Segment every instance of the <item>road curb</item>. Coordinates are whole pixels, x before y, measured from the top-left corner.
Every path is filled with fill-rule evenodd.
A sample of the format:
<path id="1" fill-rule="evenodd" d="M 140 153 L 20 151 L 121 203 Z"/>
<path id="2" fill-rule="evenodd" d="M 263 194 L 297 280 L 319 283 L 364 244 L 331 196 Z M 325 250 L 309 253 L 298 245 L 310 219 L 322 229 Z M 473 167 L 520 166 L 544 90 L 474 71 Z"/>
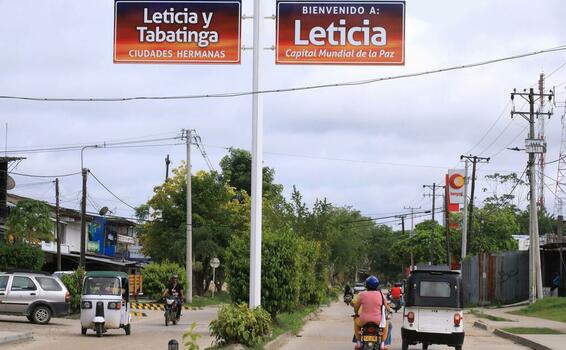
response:
<path id="1" fill-rule="evenodd" d="M 500 329 L 496 329 L 492 332 L 498 336 L 512 341 L 521 345 L 523 345 L 535 350 L 556 350 L 546 346 L 533 341 L 515 334 L 510 333 Z"/>
<path id="2" fill-rule="evenodd" d="M 289 331 L 280 335 L 271 341 L 264 345 L 264 350 L 275 350 L 279 349 L 288 343 L 295 335 L 290 331 Z"/>
<path id="3" fill-rule="evenodd" d="M 488 325 L 480 321 L 475 321 L 473 324 L 474 327 L 484 330 L 489 331 L 489 329 Z"/>
<path id="4" fill-rule="evenodd" d="M 16 333 L 8 335 L 2 336 L 0 336 L 0 346 L 2 346 L 8 344 L 33 340 L 33 336 L 31 332 L 26 332 L 24 333 Z"/>

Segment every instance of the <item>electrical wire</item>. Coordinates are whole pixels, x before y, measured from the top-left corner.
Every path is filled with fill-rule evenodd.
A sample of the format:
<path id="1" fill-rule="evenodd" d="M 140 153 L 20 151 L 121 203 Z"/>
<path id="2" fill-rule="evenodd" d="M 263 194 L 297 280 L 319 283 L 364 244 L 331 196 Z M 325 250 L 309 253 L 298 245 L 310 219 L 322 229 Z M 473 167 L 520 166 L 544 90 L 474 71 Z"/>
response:
<path id="1" fill-rule="evenodd" d="M 419 72 L 385 77 L 379 77 L 370 79 L 336 83 L 323 84 L 290 88 L 271 89 L 252 91 L 233 92 L 213 94 L 182 95 L 178 96 L 142 96 L 106 98 L 59 98 L 37 97 L 6 95 L 0 95 L 0 99 L 7 99 L 33 101 L 48 102 L 120 102 L 138 100 L 174 100 L 191 99 L 214 98 L 228 98 L 246 96 L 260 94 L 265 94 L 302 91 L 328 88 L 365 85 L 380 82 L 410 78 L 440 73 L 465 69 L 483 66 L 501 62 L 519 59 L 542 54 L 566 50 L 566 44 L 554 47 L 526 53 L 478 62 Z"/>
<path id="2" fill-rule="evenodd" d="M 9 174 L 10 174 L 27 177 L 38 178 L 51 178 L 66 177 L 73 176 L 81 174 L 81 172 L 70 173 L 66 174 L 52 175 L 41 175 L 27 174 L 23 173 L 9 172 Z M 0 172 L 6 171 L 4 170 L 0 170 Z"/>
<path id="3" fill-rule="evenodd" d="M 136 208 L 126 202 L 119 197 L 113 192 L 105 185 L 89 170 L 89 172 L 96 181 L 107 191 L 114 197 L 122 203 L 128 207 L 134 210 L 136 209 Z"/>
<path id="4" fill-rule="evenodd" d="M 485 139 L 494 128 L 495 126 L 503 116 L 511 104 L 511 101 L 508 101 L 506 105 L 497 118 L 480 139 L 469 151 L 465 152 L 465 154 L 471 154 L 474 149 Z"/>

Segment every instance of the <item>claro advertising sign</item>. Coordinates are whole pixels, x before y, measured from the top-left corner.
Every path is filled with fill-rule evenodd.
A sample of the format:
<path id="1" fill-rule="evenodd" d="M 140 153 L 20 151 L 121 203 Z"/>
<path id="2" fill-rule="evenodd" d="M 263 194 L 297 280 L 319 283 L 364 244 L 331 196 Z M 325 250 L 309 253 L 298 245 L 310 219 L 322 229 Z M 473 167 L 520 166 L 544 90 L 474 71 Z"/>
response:
<path id="1" fill-rule="evenodd" d="M 240 63 L 241 42 L 241 0 L 223 1 L 145 1 L 115 0 L 114 62 L 121 63 Z"/>
<path id="2" fill-rule="evenodd" d="M 277 4 L 277 15 L 276 64 L 340 64 L 363 65 L 404 65 L 405 57 L 404 47 L 405 1 L 295 1 L 279 0 Z"/>

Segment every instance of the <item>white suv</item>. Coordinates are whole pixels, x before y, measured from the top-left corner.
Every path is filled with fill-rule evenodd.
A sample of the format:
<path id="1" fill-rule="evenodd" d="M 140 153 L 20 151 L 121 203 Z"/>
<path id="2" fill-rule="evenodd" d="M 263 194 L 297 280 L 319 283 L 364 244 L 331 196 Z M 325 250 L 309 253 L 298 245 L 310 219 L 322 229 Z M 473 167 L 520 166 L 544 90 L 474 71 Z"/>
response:
<path id="1" fill-rule="evenodd" d="M 47 324 L 50 320 L 52 316 L 63 316 L 69 314 L 70 306 L 70 295 L 67 289 L 61 281 L 57 278 L 52 277 L 48 274 L 39 273 L 21 272 L 13 271 L 15 272 L 0 273 L 0 314 L 20 315 L 25 316 L 32 322 L 39 324 Z"/>

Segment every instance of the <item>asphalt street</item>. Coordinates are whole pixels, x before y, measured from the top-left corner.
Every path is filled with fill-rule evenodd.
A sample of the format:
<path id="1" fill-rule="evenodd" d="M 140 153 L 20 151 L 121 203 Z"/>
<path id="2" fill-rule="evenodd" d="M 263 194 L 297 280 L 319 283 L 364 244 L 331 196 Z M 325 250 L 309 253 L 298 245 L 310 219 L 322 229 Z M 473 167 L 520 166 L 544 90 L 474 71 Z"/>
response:
<path id="1" fill-rule="evenodd" d="M 330 307 L 326 308 L 314 319 L 305 325 L 303 331 L 293 338 L 280 349 L 285 350 L 320 349 L 331 350 L 337 350 L 354 349 L 354 345 L 351 341 L 353 332 L 352 316 L 353 308 L 342 303 L 334 303 Z M 465 314 L 465 329 L 466 335 L 463 348 L 466 350 L 527 350 L 527 348 L 496 336 L 489 332 L 477 329 L 472 326 L 475 319 L 471 315 Z M 402 314 L 400 310 L 398 313 L 393 315 L 393 341 L 388 350 L 401 350 L 400 327 Z M 445 346 L 435 345 L 431 345 L 428 349 L 435 350 L 439 350 L 454 349 Z M 420 345 L 410 346 L 409 349 L 422 349 Z"/>
<path id="2" fill-rule="evenodd" d="M 179 324 L 165 327 L 162 311 L 143 311 L 149 316 L 145 317 L 133 317 L 132 326 L 132 332 L 130 336 L 126 336 L 123 329 L 115 330 L 110 330 L 98 339 L 93 331 L 89 331 L 85 337 L 80 334 L 80 321 L 76 319 L 59 318 L 53 319 L 48 325 L 42 326 L 32 324 L 24 317 L 0 316 L 0 327 L 1 331 L 24 332 L 32 332 L 34 340 L 16 344 L 8 344 L 0 347 L 1 350 L 7 349 L 14 350 L 53 350 L 101 349 L 110 350 L 116 349 L 124 350 L 133 349 L 140 350 L 144 349 L 151 350 L 167 349 L 168 340 L 175 339 L 181 344 L 183 334 L 193 322 L 197 322 L 196 332 L 201 335 L 198 342 L 201 350 L 211 345 L 212 341 L 208 334 L 208 325 L 217 316 L 217 308 L 208 307 L 202 310 L 185 310 Z"/>

